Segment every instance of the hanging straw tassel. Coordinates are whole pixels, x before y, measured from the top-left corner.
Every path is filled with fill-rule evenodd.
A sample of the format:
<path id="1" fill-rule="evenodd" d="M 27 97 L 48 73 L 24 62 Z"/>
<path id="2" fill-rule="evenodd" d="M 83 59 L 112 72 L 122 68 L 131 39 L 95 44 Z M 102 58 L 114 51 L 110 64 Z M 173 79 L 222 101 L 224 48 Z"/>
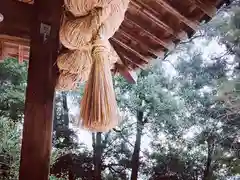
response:
<path id="1" fill-rule="evenodd" d="M 85 87 L 84 95 L 81 104 L 81 111 L 82 125 L 83 127 L 92 131 L 102 132 L 107 131 L 116 126 L 118 123 L 119 118 L 113 85 L 111 72 L 110 69 L 110 65 L 108 57 L 109 50 L 104 42 L 100 40 L 94 47 L 92 53 L 93 63 L 89 78 Z"/>

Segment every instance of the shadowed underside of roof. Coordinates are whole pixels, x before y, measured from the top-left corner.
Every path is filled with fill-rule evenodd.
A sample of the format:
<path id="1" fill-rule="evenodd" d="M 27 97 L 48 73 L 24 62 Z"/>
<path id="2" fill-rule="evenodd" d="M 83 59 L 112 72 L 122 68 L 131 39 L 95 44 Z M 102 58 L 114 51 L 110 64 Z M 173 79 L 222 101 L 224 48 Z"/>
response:
<path id="1" fill-rule="evenodd" d="M 164 57 L 165 53 L 170 50 L 173 50 L 180 41 L 188 38 L 198 29 L 201 22 L 210 20 L 216 13 L 218 8 L 219 8 L 224 4 L 225 0 L 132 0 L 126 13 L 124 21 L 120 28 L 110 40 L 111 43 L 117 52 L 120 58 L 122 63 L 130 69 L 142 68 L 153 59 Z M 13 5 L 20 4 L 23 6 L 22 14 L 26 18 L 21 21 L 14 22 L 15 19 L 3 21 L 3 26 L 0 22 L 0 51 L 1 59 L 8 57 L 18 57 L 19 61 L 28 60 L 29 56 L 29 29 L 31 21 L 29 16 L 33 10 L 31 8 L 33 1 L 29 0 L 21 0 L 26 3 L 12 1 Z M 12 37 L 14 36 L 18 36 L 18 38 Z"/>

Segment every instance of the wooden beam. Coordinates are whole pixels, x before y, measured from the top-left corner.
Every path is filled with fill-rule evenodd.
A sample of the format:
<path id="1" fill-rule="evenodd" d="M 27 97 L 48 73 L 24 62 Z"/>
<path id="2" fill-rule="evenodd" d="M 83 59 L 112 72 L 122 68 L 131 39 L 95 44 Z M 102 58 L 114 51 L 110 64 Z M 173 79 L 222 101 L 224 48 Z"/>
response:
<path id="1" fill-rule="evenodd" d="M 124 60 L 125 60 L 129 62 L 130 62 L 135 65 L 139 68 L 142 68 L 142 65 L 140 64 L 144 64 L 148 63 L 144 61 L 140 58 L 134 54 L 128 51 L 117 43 L 116 43 L 112 38 L 110 39 L 109 40 L 113 47 L 114 48 L 121 59 L 124 65 Z"/>
<path id="2" fill-rule="evenodd" d="M 131 52 L 135 52 L 134 51 L 140 54 L 140 56 L 145 58 L 146 59 L 156 59 L 157 57 L 156 55 L 149 51 L 148 46 L 144 44 L 139 41 L 139 42 L 134 41 L 134 40 L 129 38 L 126 33 L 121 30 L 117 31 L 114 35 L 114 38 L 120 41 L 126 45 L 126 46 L 132 50 Z"/>
<path id="3" fill-rule="evenodd" d="M 0 34 L 4 34 L 13 36 L 22 37 L 29 37 L 30 33 L 30 26 L 33 21 L 32 19 L 33 11 L 34 10 L 32 5 L 14 0 L 1 0 L 0 11 L 4 18 L 2 22 L 0 22 Z"/>
<path id="4" fill-rule="evenodd" d="M 144 69 L 144 67 L 140 64 L 139 64 L 131 59 L 125 55 L 122 55 L 121 59 L 125 60 L 129 62 L 130 62 L 136 66 L 140 69 Z"/>
<path id="5" fill-rule="evenodd" d="M 116 67 L 118 65 L 126 66 L 125 61 L 129 62 L 127 63 L 131 62 L 132 63 L 139 68 L 142 69 L 142 66 L 135 62 L 131 60 L 125 55 L 120 51 L 117 51 L 118 50 L 119 50 L 119 48 L 115 46 L 115 49 L 113 46 L 112 44 L 112 46 L 115 50 L 116 47 L 116 49 L 115 53 L 116 52 L 119 58 L 120 59 L 116 62 L 118 63 L 115 63 Z M 111 43 L 115 44 L 114 43 L 110 38 L 110 43 L 113 44 Z"/>
<path id="6" fill-rule="evenodd" d="M 0 41 L 2 45 L 2 49 L 1 47 L 0 52 L 1 53 L 5 55 L 1 57 L 1 60 L 3 60 L 9 57 L 18 58 L 23 58 L 23 60 L 29 60 L 29 55 L 30 47 L 29 49 L 30 40 L 17 37 L 10 36 L 6 35 L 0 35 Z M 22 52 L 21 56 L 19 56 L 21 52 Z M 20 50 L 19 48 L 20 46 Z"/>
<path id="7" fill-rule="evenodd" d="M 16 58 L 16 59 L 20 57 L 23 59 L 21 60 L 28 60 L 29 58 L 29 48 L 25 46 L 21 46 L 21 47 L 19 50 L 20 45 L 11 43 L 1 42 L 1 46 L 2 46 L 0 50 L 1 52 L 2 55 L 3 53 L 2 60 L 3 60 L 7 58 Z M 19 51 L 23 53 L 21 55 L 19 52 Z"/>
<path id="8" fill-rule="evenodd" d="M 157 37 L 148 30 L 144 28 L 140 25 L 135 22 L 128 17 L 130 16 L 125 16 L 125 20 L 130 24 L 131 24 L 141 30 L 141 32 L 142 32 L 155 41 L 164 47 L 168 49 L 169 48 L 173 48 L 169 46 L 174 46 L 175 48 L 175 45 L 170 43 L 168 44 L 161 39 Z"/>
<path id="9" fill-rule="evenodd" d="M 119 45 L 126 50 L 134 54 L 144 61 L 146 63 L 148 63 L 148 59 L 143 56 L 138 52 L 134 50 L 128 46 L 124 43 L 114 37 L 112 37 L 111 40 Z"/>
<path id="10" fill-rule="evenodd" d="M 195 31 L 199 28 L 199 22 L 193 21 L 189 19 L 180 13 L 178 10 L 174 8 L 164 0 L 156 0 L 156 4 L 157 3 L 163 7 L 169 12 L 174 15 L 181 21 L 191 28 Z"/>
<path id="11" fill-rule="evenodd" d="M 208 2 L 202 2 L 202 0 L 189 0 L 193 3 L 200 9 L 210 17 L 213 18 L 217 11 L 217 8 Z"/>
<path id="12" fill-rule="evenodd" d="M 31 28 L 31 42 L 30 57 L 28 75 L 28 83 L 26 97 L 24 123 L 21 155 L 19 180 L 48 180 L 49 173 L 50 157 L 52 145 L 52 125 L 53 105 L 55 86 L 57 75 L 56 58 L 57 60 L 59 45 L 59 32 L 60 22 L 63 4 L 62 0 L 35 0 L 33 7 L 34 13 L 32 16 L 33 20 Z"/>
<path id="13" fill-rule="evenodd" d="M 23 46 L 29 46 L 30 44 L 30 40 L 28 39 L 26 39 L 18 37 L 11 36 L 5 35 L 1 35 L 0 33 L 0 41 L 14 44 L 19 44 Z"/>
<path id="14" fill-rule="evenodd" d="M 154 14 L 158 14 L 155 10 L 145 3 L 140 0 L 138 0 L 132 1 L 134 0 L 130 1 L 130 4 L 134 6 L 139 9 L 140 9 L 141 13 L 145 14 L 146 16 L 147 17 L 152 20 L 152 22 L 157 24 L 160 28 L 164 29 L 164 30 L 180 40 L 187 39 L 188 36 L 186 32 L 182 31 L 181 32 L 177 32 L 172 28 L 164 22 L 162 21 L 158 18 L 153 15 Z"/>
<path id="15" fill-rule="evenodd" d="M 125 19 L 128 20 L 132 19 L 131 21 L 133 25 L 134 22 L 135 26 L 136 26 L 141 29 L 143 29 L 148 32 L 149 35 L 154 36 L 155 40 L 160 44 L 167 49 L 174 47 L 175 47 L 174 42 L 173 44 L 172 39 L 161 39 L 161 38 L 156 36 L 156 32 L 152 31 L 154 30 L 150 31 L 151 29 L 151 27 L 150 27 L 145 24 L 138 22 L 135 17 L 132 17 L 132 16 L 128 11 L 125 16 Z"/>
<path id="16" fill-rule="evenodd" d="M 155 55 L 157 57 L 155 58 L 162 57 L 163 59 L 164 53 L 163 51 L 156 51 L 152 49 L 146 45 L 145 45 L 143 40 L 142 42 L 140 37 L 140 39 L 133 36 L 131 32 L 131 34 L 127 33 L 123 30 L 120 28 L 118 31 L 118 32 L 127 38 L 136 42 L 142 46 L 146 49 L 151 53 Z"/>

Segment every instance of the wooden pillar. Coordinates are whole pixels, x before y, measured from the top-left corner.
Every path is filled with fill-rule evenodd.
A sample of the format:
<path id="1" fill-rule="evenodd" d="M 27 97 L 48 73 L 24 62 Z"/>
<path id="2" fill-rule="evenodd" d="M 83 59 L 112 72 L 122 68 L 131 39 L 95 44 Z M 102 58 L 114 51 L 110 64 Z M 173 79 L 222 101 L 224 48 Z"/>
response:
<path id="1" fill-rule="evenodd" d="M 63 2 L 60 0 L 35 0 L 35 4 L 33 6 L 34 10 L 31 31 L 30 35 L 31 39 L 30 57 L 28 75 L 28 82 L 25 107 L 25 112 L 23 133 L 19 180 L 48 180 L 49 166 L 52 145 L 52 128 L 53 102 L 57 75 L 56 60 L 58 54 L 59 42 L 59 37 L 58 35 Z"/>

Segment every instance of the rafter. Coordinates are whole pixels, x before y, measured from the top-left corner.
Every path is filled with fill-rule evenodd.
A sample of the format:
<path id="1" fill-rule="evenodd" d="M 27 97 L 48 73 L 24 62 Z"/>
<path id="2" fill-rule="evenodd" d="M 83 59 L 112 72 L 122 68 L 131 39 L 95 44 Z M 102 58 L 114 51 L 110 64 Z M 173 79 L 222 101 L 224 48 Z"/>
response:
<path id="1" fill-rule="evenodd" d="M 141 0 L 137 0 L 133 1 L 133 0 L 129 3 L 132 5 L 141 10 L 142 13 L 146 15 L 146 17 L 147 17 L 155 23 L 161 28 L 164 29 L 164 30 L 180 40 L 188 38 L 187 37 L 187 33 L 183 31 L 179 32 L 177 32 L 171 27 L 164 22 L 159 19 L 152 14 L 151 12 L 154 12 L 152 13 L 157 14 L 157 12 L 155 10 L 145 3 L 144 4 Z"/>
<path id="2" fill-rule="evenodd" d="M 114 37 L 110 39 L 112 39 L 112 41 L 113 41 L 119 45 L 123 48 L 127 50 L 128 51 L 129 51 L 137 56 L 145 62 L 148 63 L 148 59 L 143 56 L 138 52 L 134 50 L 130 47 L 125 44 L 121 41 L 117 39 Z"/>
<path id="3" fill-rule="evenodd" d="M 163 7 L 169 12 L 175 15 L 180 21 L 184 22 L 184 23 L 195 31 L 198 29 L 199 25 L 199 23 L 191 20 L 186 17 L 180 13 L 177 9 L 174 8 L 164 0 L 156 0 L 156 4 L 157 3 Z"/>
<path id="4" fill-rule="evenodd" d="M 141 69 L 143 69 L 145 68 L 141 65 L 132 60 L 128 57 L 124 55 L 123 54 L 122 59 L 128 60 L 127 61 L 132 63 L 136 66 Z"/>
<path id="5" fill-rule="evenodd" d="M 118 54 L 121 60 L 122 61 L 115 63 L 118 64 L 122 65 L 127 66 L 126 62 L 127 60 L 127 63 L 131 63 L 130 62 L 139 68 L 142 69 L 142 66 L 137 63 L 134 61 L 133 61 L 130 59 L 120 51 L 119 50 Z M 127 67 L 131 70 L 133 70 L 132 67 Z M 117 50 L 118 50 L 117 46 L 116 49 Z"/>
<path id="6" fill-rule="evenodd" d="M 189 0 L 193 3 L 205 13 L 210 17 L 212 18 L 216 13 L 217 12 L 217 8 L 213 6 L 213 5 L 208 2 L 202 2 L 202 0 Z"/>
<path id="7" fill-rule="evenodd" d="M 127 38 L 136 42 L 142 46 L 146 49 L 151 53 L 155 55 L 157 59 L 157 57 L 163 58 L 162 57 L 164 56 L 164 52 L 160 50 L 161 51 L 156 51 L 152 49 L 146 45 L 145 45 L 143 41 L 141 41 L 141 38 L 137 38 L 130 34 L 126 32 L 120 28 L 118 31 L 118 32 Z M 173 49 L 168 49 L 171 50 Z"/>
<path id="8" fill-rule="evenodd" d="M 174 46 L 175 48 L 175 45 L 170 41 L 168 42 L 170 43 L 168 43 L 161 39 L 157 37 L 148 30 L 135 22 L 133 20 L 129 19 L 129 18 L 126 14 L 125 19 L 129 24 L 131 24 L 141 30 L 141 32 L 142 32 L 148 36 L 152 39 L 157 42 L 161 45 L 167 49 L 172 48 L 169 46 Z"/>
<path id="9" fill-rule="evenodd" d="M 161 37 L 157 37 L 155 32 L 152 30 L 151 31 L 151 27 L 147 26 L 147 25 L 142 23 L 136 20 L 138 19 L 130 16 L 132 15 L 127 12 L 125 16 L 125 20 L 126 20 L 132 24 L 134 24 L 134 26 L 139 28 L 143 32 L 144 32 L 148 34 L 148 36 L 153 36 L 151 37 L 155 39 L 154 40 L 167 49 L 174 47 L 175 47 L 174 42 L 173 44 L 172 39 L 168 38 L 169 39 L 162 39 Z"/>
<path id="10" fill-rule="evenodd" d="M 109 40 L 112 45 L 118 54 L 122 61 L 126 60 L 130 62 L 140 68 L 141 66 L 141 64 L 147 64 L 147 62 L 146 62 L 140 58 L 135 54 L 132 53 L 128 51 L 123 47 L 116 42 L 111 38 L 110 40 Z"/>
<path id="11" fill-rule="evenodd" d="M 149 51 L 147 46 L 144 46 L 141 42 L 137 42 L 132 39 L 131 39 L 125 35 L 127 34 L 125 33 L 121 30 L 120 30 L 115 33 L 114 38 L 119 41 L 126 45 L 129 49 L 132 49 L 128 51 L 132 52 L 136 52 L 139 53 L 140 56 L 139 57 L 141 56 L 146 58 L 147 59 L 155 59 L 157 58 L 154 54 Z"/>

